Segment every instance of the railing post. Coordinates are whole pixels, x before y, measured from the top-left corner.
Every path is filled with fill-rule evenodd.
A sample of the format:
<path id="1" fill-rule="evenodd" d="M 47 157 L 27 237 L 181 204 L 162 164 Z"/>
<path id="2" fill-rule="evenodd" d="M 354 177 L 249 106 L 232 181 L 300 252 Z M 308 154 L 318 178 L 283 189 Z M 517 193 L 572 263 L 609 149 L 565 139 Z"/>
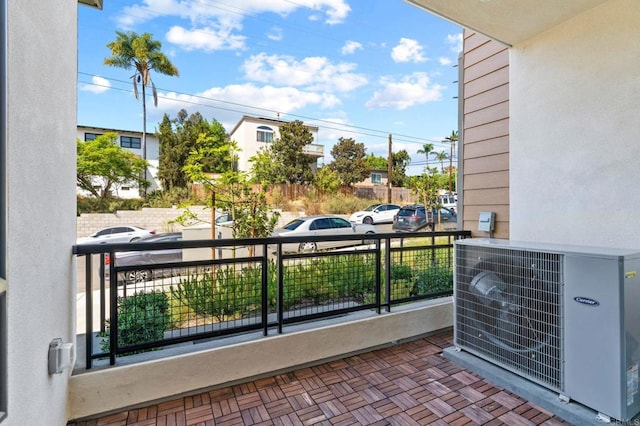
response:
<path id="1" fill-rule="evenodd" d="M 100 330 L 103 334 L 105 332 L 106 314 L 105 316 L 106 306 L 106 302 L 105 279 L 105 254 L 101 252 L 100 257 L 101 266 L 100 269 L 100 278 L 99 282 L 100 286 Z M 109 255 L 110 264 L 112 258 L 112 254 Z"/>
<path id="2" fill-rule="evenodd" d="M 262 295 L 261 299 L 262 306 L 261 317 L 263 328 L 263 336 L 268 336 L 268 269 L 268 245 L 264 243 L 263 248 L 261 279 Z"/>
<path id="3" fill-rule="evenodd" d="M 109 349 L 110 365 L 115 365 L 116 358 L 118 322 L 117 292 L 117 278 L 115 272 L 115 258 L 111 257 L 109 266 L 110 274 L 110 306 Z M 110 256 L 115 256 L 115 252 L 112 251 Z M 125 287 L 122 291 L 126 291 Z M 125 298 L 126 294 L 124 294 Z"/>
<path id="4" fill-rule="evenodd" d="M 88 369 L 92 368 L 93 340 L 93 314 L 92 310 L 93 306 L 92 295 L 92 278 L 93 273 L 92 264 L 92 254 L 85 254 L 85 299 L 86 303 L 85 322 L 85 358 L 86 368 Z"/>
<path id="5" fill-rule="evenodd" d="M 375 259 L 376 265 L 375 271 L 376 285 L 376 292 L 375 296 L 376 306 L 376 311 L 379 315 L 381 312 L 381 289 L 383 280 L 381 271 L 382 267 L 381 252 L 381 240 L 377 238 L 376 243 Z"/>
<path id="6" fill-rule="evenodd" d="M 277 299 L 276 303 L 277 309 L 277 316 L 278 334 L 281 334 L 283 331 L 283 307 L 284 289 L 283 291 L 284 283 L 283 265 L 282 252 L 282 243 L 278 242 L 277 245 L 277 287 Z"/>
<path id="7" fill-rule="evenodd" d="M 385 287 L 386 307 L 386 311 L 390 313 L 391 303 L 391 239 L 387 238 L 385 241 L 386 250 L 385 251 Z"/>

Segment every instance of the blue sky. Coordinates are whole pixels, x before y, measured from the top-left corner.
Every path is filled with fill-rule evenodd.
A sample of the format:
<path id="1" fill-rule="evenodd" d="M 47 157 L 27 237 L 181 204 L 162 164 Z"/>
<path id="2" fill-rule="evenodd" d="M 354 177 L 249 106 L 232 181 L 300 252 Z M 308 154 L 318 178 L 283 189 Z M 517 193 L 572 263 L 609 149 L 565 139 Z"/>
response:
<path id="1" fill-rule="evenodd" d="M 200 112 L 208 120 L 217 119 L 229 132 L 244 115 L 303 121 L 319 127 L 318 142 L 325 146 L 325 161 L 329 163 L 331 149 L 340 137 L 350 137 L 365 144 L 368 153 L 387 156 L 388 134 L 393 134 L 393 150 L 406 149 L 412 157 L 411 175 L 419 173 L 424 166 L 425 157 L 416 153 L 425 143 L 433 143 L 437 151 L 449 151 L 449 145 L 441 142 L 457 128 L 457 70 L 454 66 L 461 48 L 461 28 L 399 0 L 105 0 L 101 11 L 79 5 L 78 40 L 78 125 L 142 131 L 142 105 L 134 96 L 130 78 L 134 71 L 103 66 L 111 51 L 105 46 L 116 38 L 116 31 L 146 32 L 162 43 L 162 50 L 179 70 L 180 77 L 151 74 L 159 95 L 158 108 L 148 101 L 147 131 L 154 131 L 165 112 L 173 119 L 181 108 L 190 113 Z"/>

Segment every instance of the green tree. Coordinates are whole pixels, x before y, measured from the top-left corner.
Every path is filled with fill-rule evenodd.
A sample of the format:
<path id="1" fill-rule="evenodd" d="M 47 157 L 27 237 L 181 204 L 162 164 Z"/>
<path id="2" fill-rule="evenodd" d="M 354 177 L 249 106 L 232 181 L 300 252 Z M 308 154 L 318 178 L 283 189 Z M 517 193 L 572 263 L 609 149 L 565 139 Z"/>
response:
<path id="1" fill-rule="evenodd" d="M 151 71 L 171 76 L 179 76 L 178 70 L 161 51 L 161 43 L 152 39 L 152 35 L 148 33 L 139 35 L 133 31 L 125 32 L 117 31 L 115 40 L 107 44 L 113 55 L 104 59 L 104 65 L 127 69 L 134 69 L 134 73 L 131 77 L 136 99 L 138 99 L 138 84 L 141 84 L 142 94 L 143 119 L 142 148 L 143 161 L 147 161 L 146 142 L 146 87 L 151 85 L 154 103 L 157 107 L 157 92 L 151 77 Z M 147 180 L 147 168 L 144 172 L 144 179 Z M 146 186 L 144 192 L 146 196 Z"/>
<path id="2" fill-rule="evenodd" d="M 425 206 L 427 210 L 429 210 L 436 206 L 438 201 L 438 189 L 433 172 L 436 170 L 431 169 L 418 176 L 413 176 L 409 181 L 409 186 L 414 194 L 420 199 Z"/>
<path id="3" fill-rule="evenodd" d="M 268 148 L 262 150 L 262 159 L 269 158 L 271 164 L 258 163 L 254 155 L 254 167 L 258 164 L 265 169 L 260 171 L 260 174 L 265 177 L 268 183 L 277 183 L 304 184 L 313 182 L 314 176 L 311 166 L 317 160 L 312 156 L 308 155 L 303 152 L 305 146 L 313 142 L 313 136 L 306 126 L 299 120 L 295 120 L 281 125 L 279 129 L 280 137 L 274 140 Z"/>
<path id="4" fill-rule="evenodd" d="M 116 143 L 117 139 L 117 133 L 107 133 L 97 137 L 92 141 L 85 141 L 77 140 L 77 186 L 90 193 L 97 198 L 106 199 L 110 197 L 112 191 L 116 191 L 121 185 L 134 184 L 145 186 L 145 182 L 139 179 L 147 164 L 145 160 L 141 159 L 131 152 L 121 147 Z"/>
<path id="5" fill-rule="evenodd" d="M 335 193 L 341 186 L 341 181 L 336 171 L 332 170 L 328 166 L 324 166 L 319 169 L 315 177 L 314 184 L 319 193 L 323 195 Z"/>
<path id="6" fill-rule="evenodd" d="M 372 170 L 387 170 L 388 168 L 388 161 L 387 157 L 377 156 L 372 153 L 368 155 L 367 154 L 366 159 L 367 163 Z"/>
<path id="7" fill-rule="evenodd" d="M 200 183 L 211 196 L 207 199 L 213 211 L 218 208 L 229 212 L 233 219 L 232 232 L 233 238 L 241 238 L 266 237 L 271 235 L 280 215 L 270 209 L 266 200 L 266 194 L 263 187 L 258 191 L 254 190 L 246 174 L 235 170 L 236 154 L 239 150 L 236 142 L 225 139 L 225 144 L 219 144 L 215 136 L 201 134 L 196 144 L 196 148 L 192 151 L 184 168 L 185 173 L 191 181 Z M 187 210 L 178 220 L 184 222 L 196 216 Z M 215 178 L 211 172 L 211 157 L 216 159 L 215 171 L 219 175 Z"/>
<path id="8" fill-rule="evenodd" d="M 453 129 L 451 135 L 445 138 L 446 140 L 450 142 L 450 154 L 449 158 L 450 162 L 449 167 L 449 192 L 453 192 L 454 188 L 453 181 L 453 153 L 455 144 L 458 140 L 458 131 Z"/>
<path id="9" fill-rule="evenodd" d="M 256 155 L 252 156 L 249 160 L 251 164 L 251 181 L 255 183 L 259 183 L 264 185 L 274 183 L 274 171 L 272 165 L 271 149 L 267 148 L 261 148 Z"/>
<path id="10" fill-rule="evenodd" d="M 175 187 L 188 188 L 190 183 L 183 169 L 192 151 L 197 150 L 204 156 L 199 160 L 202 164 L 204 172 L 223 172 L 227 170 L 229 165 L 224 152 L 228 137 L 224 128 L 215 118 L 210 124 L 199 112 L 190 115 L 183 109 L 178 112 L 176 119 L 171 119 L 166 114 L 160 124 L 158 133 L 160 148 L 158 176 L 162 183 L 165 190 L 170 190 Z M 210 146 L 205 149 L 197 144 L 205 144 Z"/>
<path id="11" fill-rule="evenodd" d="M 363 143 L 356 143 L 354 139 L 340 137 L 338 143 L 331 149 L 331 154 L 334 159 L 327 167 L 336 172 L 343 186 L 351 186 L 355 183 L 361 182 L 370 175 L 371 169 L 366 160 L 366 149 Z"/>
<path id="12" fill-rule="evenodd" d="M 426 160 L 425 166 L 425 170 L 428 169 L 429 163 L 429 157 L 434 148 L 434 144 L 424 144 L 422 148 L 417 151 L 418 154 L 425 154 Z"/>
<path id="13" fill-rule="evenodd" d="M 410 163 L 411 159 L 410 156 L 406 150 L 401 150 L 392 154 L 392 186 L 400 187 L 404 187 L 408 184 L 407 180 L 406 169 Z"/>
<path id="14" fill-rule="evenodd" d="M 435 153 L 434 154 L 436 160 L 440 162 L 441 168 L 441 173 L 444 173 L 444 161 L 448 159 L 449 159 L 449 155 L 446 152 L 442 151 L 441 152 Z"/>
<path id="15" fill-rule="evenodd" d="M 177 134 L 173 131 L 173 125 L 168 115 L 164 114 L 158 128 L 159 152 L 159 166 L 157 175 L 162 184 L 163 190 L 168 192 L 175 188 L 187 188 L 187 182 L 186 177 L 182 169 L 188 156 L 190 149 L 186 150 L 184 146 L 180 144 Z"/>

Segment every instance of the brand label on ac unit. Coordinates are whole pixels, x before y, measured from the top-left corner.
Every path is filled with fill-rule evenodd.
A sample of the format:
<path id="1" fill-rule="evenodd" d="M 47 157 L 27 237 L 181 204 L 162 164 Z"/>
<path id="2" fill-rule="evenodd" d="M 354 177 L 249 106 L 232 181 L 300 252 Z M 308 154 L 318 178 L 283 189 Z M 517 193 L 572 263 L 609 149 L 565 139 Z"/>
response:
<path id="1" fill-rule="evenodd" d="M 574 300 L 579 303 L 590 306 L 599 306 L 600 304 L 598 301 L 590 298 L 583 297 L 577 296 L 579 297 L 574 297 Z"/>

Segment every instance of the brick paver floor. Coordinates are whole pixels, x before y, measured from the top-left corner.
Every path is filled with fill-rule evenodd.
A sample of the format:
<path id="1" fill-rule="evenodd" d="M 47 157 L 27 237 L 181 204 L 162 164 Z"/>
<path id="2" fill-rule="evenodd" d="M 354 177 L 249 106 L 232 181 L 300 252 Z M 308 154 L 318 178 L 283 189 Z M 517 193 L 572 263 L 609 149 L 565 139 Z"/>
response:
<path id="1" fill-rule="evenodd" d="M 441 355 L 443 349 L 452 345 L 452 333 L 448 331 L 414 341 L 349 357 L 335 361 L 230 387 L 216 389 L 194 395 L 116 413 L 98 418 L 68 423 L 75 426 L 129 425 L 133 426 L 204 425 L 472 425 L 559 425 L 567 423 L 545 410 L 459 367 Z"/>

